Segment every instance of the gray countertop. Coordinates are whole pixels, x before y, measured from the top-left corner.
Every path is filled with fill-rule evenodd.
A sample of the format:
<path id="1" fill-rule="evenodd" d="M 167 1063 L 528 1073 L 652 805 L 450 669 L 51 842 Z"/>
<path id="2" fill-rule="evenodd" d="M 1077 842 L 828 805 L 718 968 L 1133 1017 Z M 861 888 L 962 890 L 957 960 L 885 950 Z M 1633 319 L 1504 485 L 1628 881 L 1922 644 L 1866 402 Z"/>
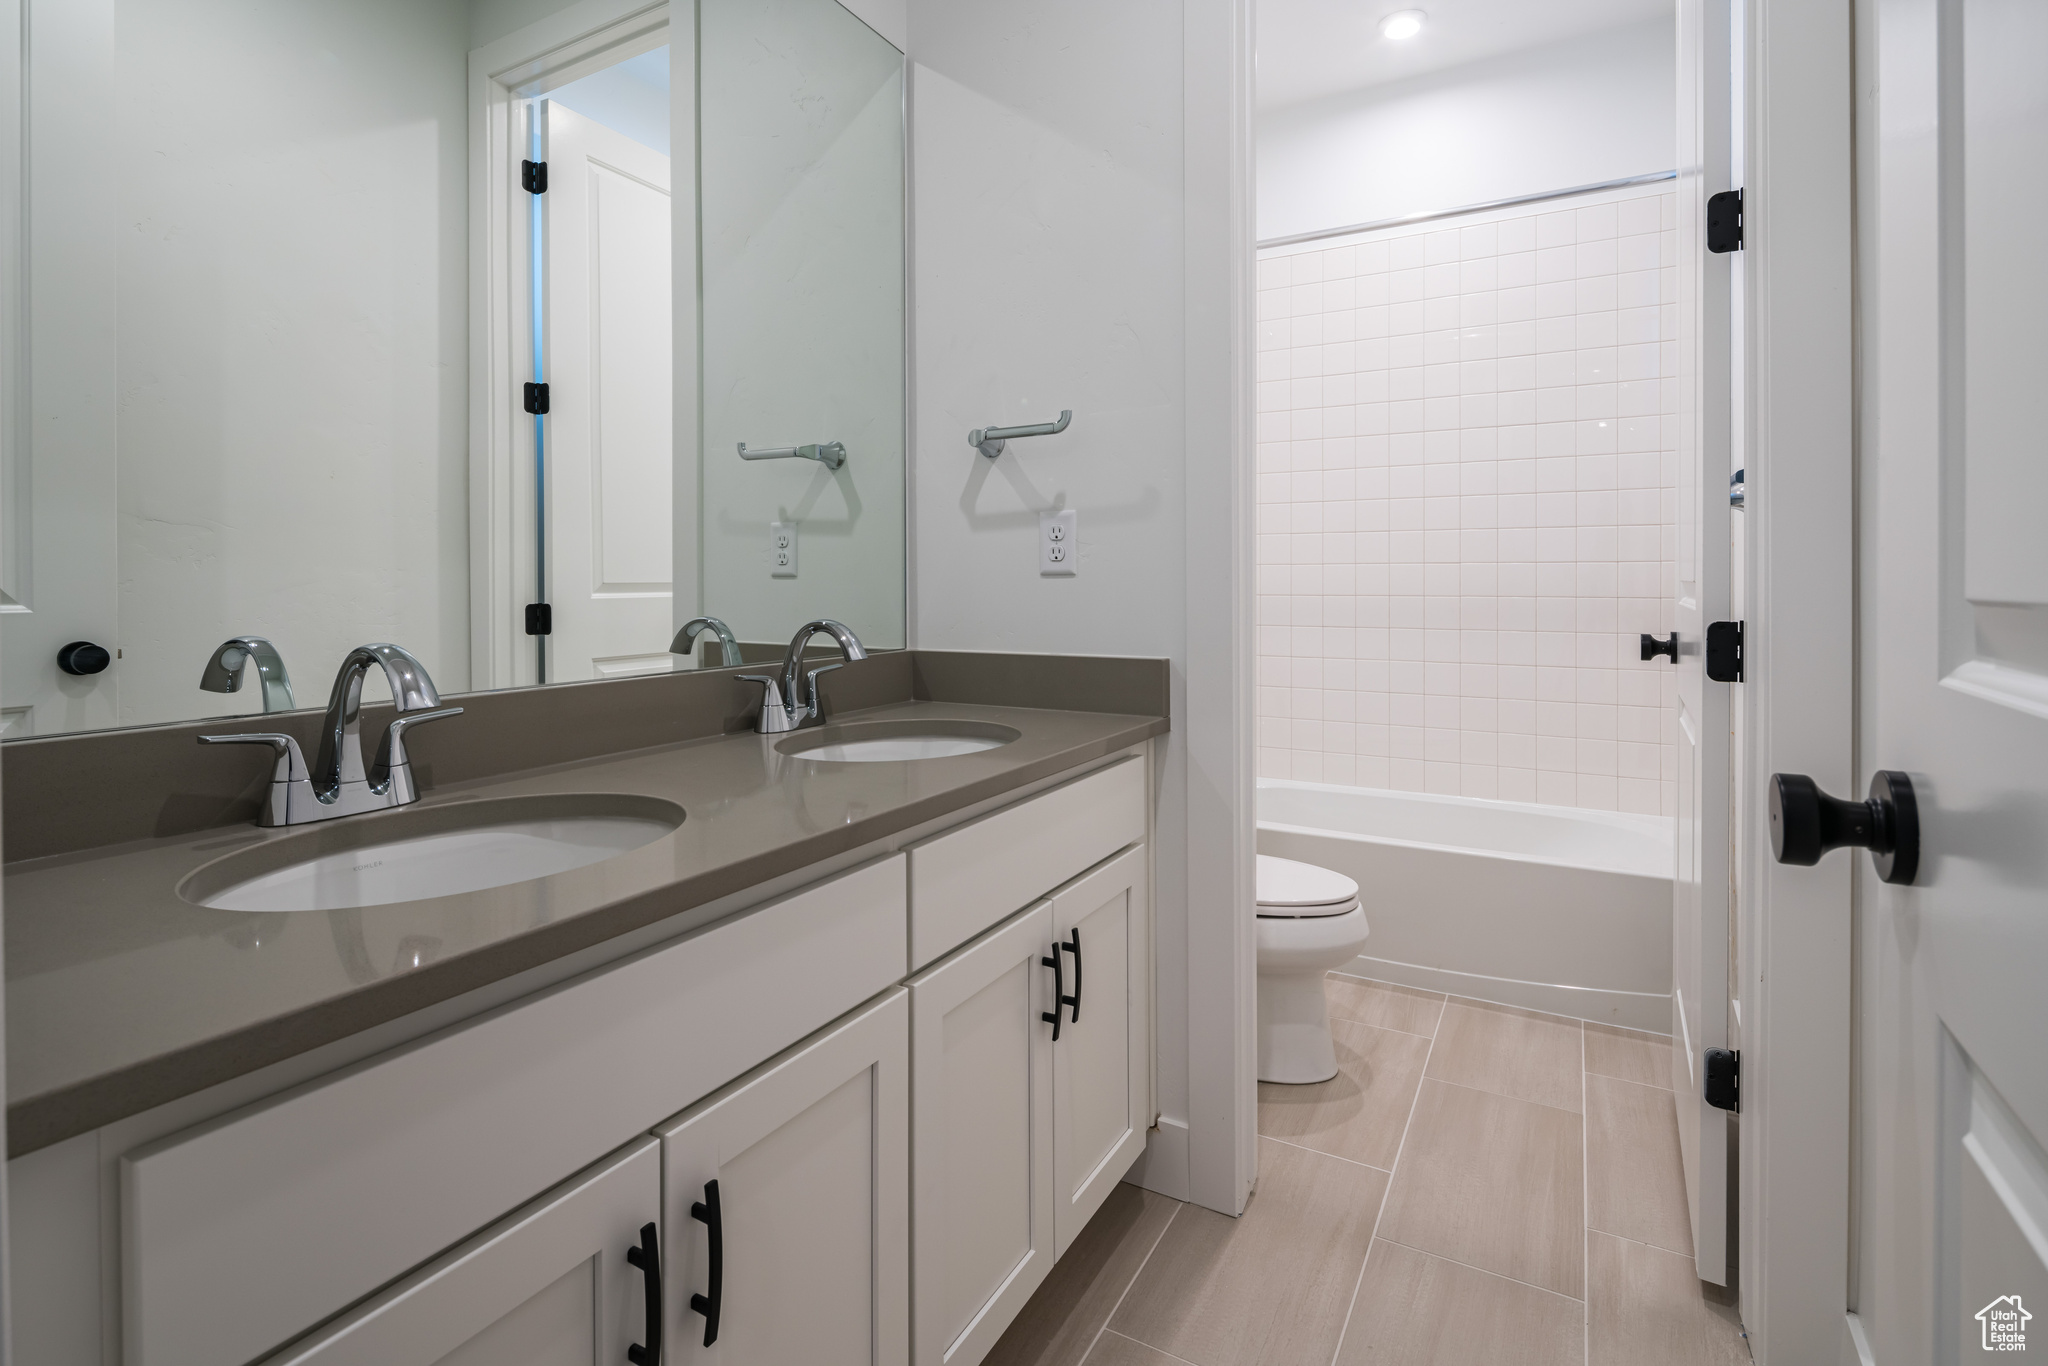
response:
<path id="1" fill-rule="evenodd" d="M 177 887 L 206 863 L 272 839 L 302 837 L 304 831 L 230 827 L 9 863 L 5 889 L 8 1147 L 16 1156 L 282 1060 L 1100 758 L 1168 730 L 1162 717 L 912 701 L 840 718 L 997 721 L 1022 733 L 1015 742 L 979 753 L 907 763 L 816 764 L 776 752 L 773 737 L 734 734 L 509 774 L 432 791 L 417 807 L 352 820 L 370 824 L 436 805 L 499 797 L 602 793 L 654 798 L 681 805 L 687 817 L 676 831 L 629 853 L 546 878 L 462 895 L 347 910 L 265 914 L 209 909 L 181 899 Z"/>

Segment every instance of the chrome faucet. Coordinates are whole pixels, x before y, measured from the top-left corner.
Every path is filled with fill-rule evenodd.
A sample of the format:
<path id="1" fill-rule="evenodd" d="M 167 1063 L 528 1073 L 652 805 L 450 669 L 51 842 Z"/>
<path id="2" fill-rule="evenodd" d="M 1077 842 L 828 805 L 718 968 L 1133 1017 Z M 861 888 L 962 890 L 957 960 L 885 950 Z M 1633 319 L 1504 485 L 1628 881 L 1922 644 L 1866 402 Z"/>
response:
<path id="1" fill-rule="evenodd" d="M 700 616 L 689 621 L 678 631 L 669 648 L 670 653 L 688 655 L 694 653 L 695 637 L 708 630 L 715 633 L 720 643 L 723 667 L 738 667 L 744 662 L 732 632 L 725 622 L 716 617 Z"/>
<path id="2" fill-rule="evenodd" d="M 276 753 L 270 790 L 258 823 L 265 826 L 289 826 L 405 805 L 419 799 L 403 734 L 414 725 L 461 714 L 463 708 L 444 708 L 426 670 L 410 652 L 392 644 L 371 644 L 352 649 L 339 670 L 322 727 L 318 758 L 309 768 L 296 738 L 284 733 L 198 736 L 201 744 L 268 744 Z M 382 667 L 399 715 L 388 724 L 373 761 L 364 765 L 359 718 L 363 676 L 372 665 Z"/>
<path id="3" fill-rule="evenodd" d="M 252 665 L 261 681 L 264 713 L 294 710 L 296 705 L 289 676 L 280 654 L 268 639 L 257 636 L 238 636 L 225 641 L 207 661 L 199 686 L 203 690 L 229 694 L 239 691 L 246 675 L 245 666 Z"/>
<path id="4" fill-rule="evenodd" d="M 817 680 L 821 674 L 844 666 L 831 663 L 801 674 L 803 654 L 811 638 L 818 633 L 829 633 L 838 644 L 846 661 L 866 659 L 867 653 L 855 634 L 840 622 L 820 618 L 804 625 L 793 637 L 784 660 L 780 678 L 763 675 L 738 675 L 740 679 L 765 685 L 757 730 L 765 735 L 797 730 L 804 722 L 819 718 L 821 702 Z M 800 683 L 807 681 L 807 697 Z"/>

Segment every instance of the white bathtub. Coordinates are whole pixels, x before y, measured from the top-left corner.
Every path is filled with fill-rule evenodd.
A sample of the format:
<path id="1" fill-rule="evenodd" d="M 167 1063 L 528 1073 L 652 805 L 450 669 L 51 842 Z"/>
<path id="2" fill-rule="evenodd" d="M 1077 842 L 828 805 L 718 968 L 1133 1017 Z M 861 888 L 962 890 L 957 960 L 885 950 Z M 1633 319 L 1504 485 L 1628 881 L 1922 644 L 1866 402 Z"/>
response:
<path id="1" fill-rule="evenodd" d="M 1337 869 L 1358 881 L 1371 928 L 1368 950 L 1351 970 L 1362 976 L 1658 1032 L 1670 1031 L 1673 823 L 1667 818 L 1279 780 L 1259 780 L 1257 800 L 1258 851 Z"/>

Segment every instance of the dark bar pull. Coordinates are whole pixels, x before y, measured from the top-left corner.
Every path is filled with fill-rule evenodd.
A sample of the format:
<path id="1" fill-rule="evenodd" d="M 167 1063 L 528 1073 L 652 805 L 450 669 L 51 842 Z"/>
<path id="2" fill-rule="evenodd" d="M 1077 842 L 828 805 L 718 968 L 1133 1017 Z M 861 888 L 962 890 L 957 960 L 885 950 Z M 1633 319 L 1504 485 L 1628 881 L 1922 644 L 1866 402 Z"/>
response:
<path id="1" fill-rule="evenodd" d="M 1070 929 L 1070 943 L 1063 943 L 1058 946 L 1074 955 L 1074 989 L 1072 995 L 1061 999 L 1070 1006 L 1071 1012 L 1069 1023 L 1078 1024 L 1082 992 L 1082 955 L 1078 929 L 1078 925 Z"/>
<path id="2" fill-rule="evenodd" d="M 1055 1006 L 1053 1010 L 1041 1013 L 1041 1020 L 1053 1024 L 1052 1039 L 1055 1043 L 1060 1039 L 1061 1025 L 1059 1006 L 1068 1002 L 1064 987 L 1063 960 L 1060 955 L 1061 945 L 1056 941 L 1050 956 L 1040 958 L 1042 965 L 1051 967 L 1055 973 Z"/>
<path id="3" fill-rule="evenodd" d="M 714 1345 L 718 1335 L 722 1305 L 723 1253 L 722 1218 L 717 1179 L 706 1181 L 704 1188 L 705 1200 L 691 1205 L 691 1217 L 706 1224 L 708 1233 L 708 1294 L 691 1293 L 690 1309 L 706 1319 L 703 1347 Z"/>
<path id="4" fill-rule="evenodd" d="M 651 1222 L 641 1226 L 639 1245 L 627 1248 L 626 1259 L 642 1271 L 644 1280 L 645 1332 L 646 1344 L 630 1344 L 627 1350 L 627 1360 L 635 1366 L 660 1366 L 662 1355 L 662 1327 L 663 1323 L 662 1282 L 657 1224 Z"/>
<path id="5" fill-rule="evenodd" d="M 1675 665 L 1678 655 L 1678 635 L 1674 630 L 1665 640 L 1646 633 L 1640 634 L 1640 659 L 1647 663 L 1660 655 L 1667 656 Z"/>

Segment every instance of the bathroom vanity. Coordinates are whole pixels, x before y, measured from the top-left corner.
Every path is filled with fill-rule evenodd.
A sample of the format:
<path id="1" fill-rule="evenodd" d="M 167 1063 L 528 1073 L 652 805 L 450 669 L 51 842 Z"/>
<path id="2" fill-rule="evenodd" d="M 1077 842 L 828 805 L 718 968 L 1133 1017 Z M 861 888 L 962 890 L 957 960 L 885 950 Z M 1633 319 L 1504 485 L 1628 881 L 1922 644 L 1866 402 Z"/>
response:
<path id="1" fill-rule="evenodd" d="M 560 1341 L 566 1361 L 977 1362 L 1142 1151 L 1152 1122 L 1151 753 L 1165 717 L 934 700 L 906 654 L 849 667 L 826 684 L 873 706 L 787 736 L 729 733 L 435 785 L 417 806 L 298 831 L 218 826 L 9 863 L 8 972 L 16 1350 L 25 1363 L 488 1362 Z M 391 830 L 465 828 L 485 809 L 588 810 L 596 798 L 682 817 L 639 847 L 550 876 L 404 903 L 290 912 L 211 907 L 226 861 L 283 863 L 291 841 L 319 840 L 322 858 L 390 841 Z M 1011 741 L 943 758 L 864 762 L 803 757 L 878 736 L 1009 734 Z M 511 694 L 498 705 L 577 707 L 623 694 L 610 684 Z M 706 672 L 636 685 L 709 696 L 747 695 L 729 676 Z M 415 764 L 457 772 L 455 726 L 421 738 Z M 492 696 L 473 695 L 467 720 L 492 726 Z"/>

